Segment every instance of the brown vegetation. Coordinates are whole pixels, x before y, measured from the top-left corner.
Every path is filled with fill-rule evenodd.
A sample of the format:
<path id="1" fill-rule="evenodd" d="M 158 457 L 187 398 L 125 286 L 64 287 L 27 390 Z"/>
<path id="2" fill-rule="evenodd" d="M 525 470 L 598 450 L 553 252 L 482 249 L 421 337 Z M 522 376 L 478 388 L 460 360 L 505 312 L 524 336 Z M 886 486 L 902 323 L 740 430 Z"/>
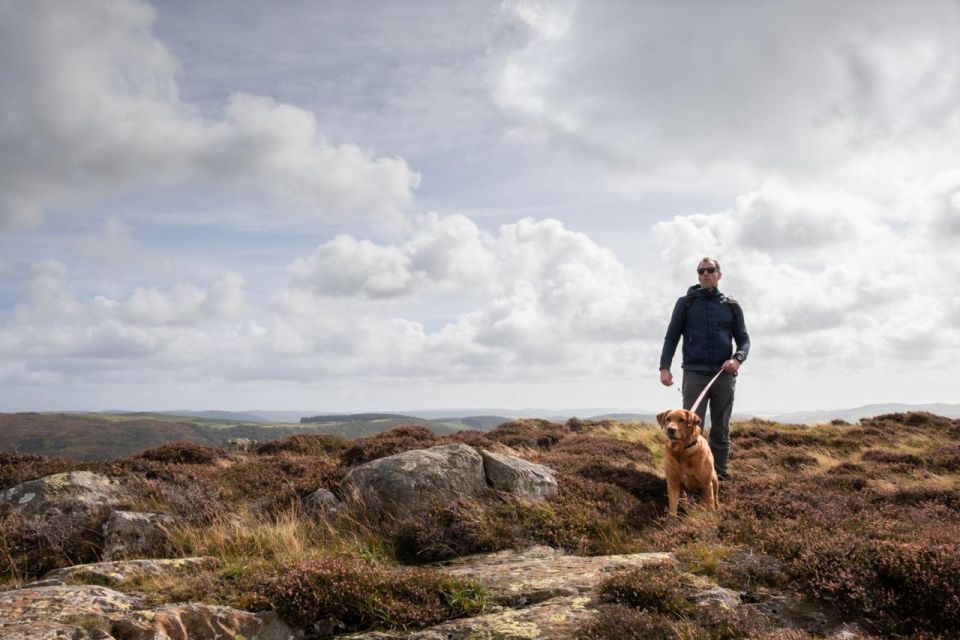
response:
<path id="1" fill-rule="evenodd" d="M 194 443 L 173 443 L 109 462 L 77 462 L 31 455 L 0 454 L 2 488 L 51 473 L 87 468 L 119 479 L 135 497 L 130 507 L 173 514 L 184 524 L 175 532 L 175 544 L 181 553 L 214 555 L 222 565 L 173 585 L 140 585 L 144 591 L 168 598 L 191 597 L 255 609 L 272 607 L 291 617 L 308 604 L 316 613 L 301 621 L 322 636 L 325 630 L 417 625 L 467 613 L 482 606 L 482 595 L 472 586 L 429 571 L 415 572 L 407 583 L 390 569 L 398 561 L 418 564 L 478 552 L 543 543 L 586 555 L 646 550 L 674 550 L 687 566 L 740 590 L 790 585 L 861 621 L 878 636 L 949 637 L 960 614 L 960 493 L 960 422 L 926 414 L 893 414 L 859 422 L 815 426 L 783 425 L 757 420 L 733 424 L 731 480 L 721 486 L 721 512 L 713 515 L 682 501 L 679 520 L 665 518 L 666 488 L 658 457 L 655 427 L 571 421 L 564 425 L 540 420 L 516 420 L 488 432 L 463 432 L 442 438 L 416 425 L 348 442 L 333 436 L 295 436 L 240 453 Z M 527 459 L 554 468 L 561 490 L 550 502 L 530 503 L 508 497 L 458 501 L 418 517 L 374 526 L 345 511 L 329 522 L 304 514 L 301 499 L 319 487 L 335 492 L 344 474 L 357 464 L 388 455 L 450 442 L 463 442 L 479 448 L 512 447 Z M 657 583 L 638 573 L 614 576 L 603 589 L 609 604 L 581 632 L 583 638 L 734 638 L 767 632 L 734 614 L 707 615 L 682 605 L 683 583 Z M 95 558 L 98 550 L 93 536 L 72 542 L 27 525 L 8 511 L 0 523 L 0 581 L 30 580 L 51 567 Z M 323 585 L 338 584 L 339 600 L 333 601 Z M 804 639 L 800 632 L 775 637 Z M 383 608 L 371 609 L 370 593 Z"/>

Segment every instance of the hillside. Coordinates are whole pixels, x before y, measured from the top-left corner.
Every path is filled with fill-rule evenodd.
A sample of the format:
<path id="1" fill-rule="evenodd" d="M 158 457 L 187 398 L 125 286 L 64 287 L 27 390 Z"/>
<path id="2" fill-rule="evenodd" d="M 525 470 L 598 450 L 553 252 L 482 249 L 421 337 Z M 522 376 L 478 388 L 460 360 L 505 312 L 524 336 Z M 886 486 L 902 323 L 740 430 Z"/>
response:
<path id="1" fill-rule="evenodd" d="M 0 631 L 46 616 L 74 637 L 145 638 L 176 610 L 193 626 L 233 616 L 252 637 L 269 622 L 306 630 L 308 638 L 330 638 L 353 632 L 380 630 L 357 638 L 473 637 L 620 640 L 632 638 L 751 638 L 767 640 L 953 638 L 960 611 L 960 444 L 960 421 L 922 413 L 896 413 L 851 423 L 807 427 L 754 419 L 732 425 L 731 480 L 720 485 L 720 512 L 705 511 L 691 495 L 683 500 L 678 518 L 667 517 L 660 430 L 650 425 L 611 422 L 518 420 L 485 432 L 467 431 L 441 436 L 421 427 L 405 427 L 350 441 L 330 435 L 297 435 L 241 451 L 180 442 L 105 462 L 83 462 L 0 453 L 0 513 L 0 582 L 23 587 L 0 598 Z M 426 512 L 386 519 L 365 493 L 352 503 L 345 488 L 351 475 L 395 454 L 438 451 L 437 447 L 482 452 L 551 470 L 557 491 L 535 499 L 500 490 L 429 503 Z M 27 509 L 39 509 L 39 487 L 51 487 L 55 498 L 68 483 L 63 474 L 23 489 L 13 486 L 42 476 L 78 470 L 101 475 L 100 485 L 122 493 L 114 508 L 168 518 L 154 549 L 136 557 L 193 558 L 175 563 L 88 565 L 49 574 L 50 570 L 100 560 L 107 542 L 98 523 L 87 519 L 73 532 L 42 516 L 31 521 Z M 108 594 L 120 604 L 94 615 L 51 604 L 56 588 L 69 589 L 73 604 L 86 584 L 100 603 Z M 399 467 L 419 474 L 417 464 Z"/>
<path id="2" fill-rule="evenodd" d="M 60 457 L 78 460 L 103 460 L 126 456 L 145 449 L 176 441 L 189 440 L 213 446 L 221 445 L 234 438 L 244 438 L 256 441 L 274 440 L 294 435 L 327 433 L 347 437 L 365 437 L 405 424 L 421 425 L 441 434 L 451 433 L 464 427 L 400 416 L 387 420 L 354 420 L 343 422 L 334 421 L 302 426 L 287 424 L 243 423 L 215 418 L 143 413 L 66 414 L 62 413 L 16 413 L 0 415 L 0 451 Z"/>
<path id="3" fill-rule="evenodd" d="M 834 420 L 844 420 L 848 422 L 855 422 L 864 418 L 870 418 L 884 414 L 914 412 L 926 412 L 953 419 L 960 418 L 960 404 L 933 403 L 929 404 L 916 404 L 886 403 L 866 405 L 854 408 L 784 413 L 776 415 L 772 419 L 780 423 L 809 424 L 824 423 Z"/>

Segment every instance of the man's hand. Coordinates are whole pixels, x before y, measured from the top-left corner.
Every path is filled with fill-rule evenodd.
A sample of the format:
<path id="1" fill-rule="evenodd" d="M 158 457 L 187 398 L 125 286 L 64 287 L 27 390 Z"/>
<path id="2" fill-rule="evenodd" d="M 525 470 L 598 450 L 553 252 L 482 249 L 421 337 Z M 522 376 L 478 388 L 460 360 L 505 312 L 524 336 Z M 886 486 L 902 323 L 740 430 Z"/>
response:
<path id="1" fill-rule="evenodd" d="M 732 358 L 726 361 L 725 361 L 722 367 L 723 370 L 731 373 L 736 373 L 740 367 L 741 363 L 737 360 Z"/>
<path id="2" fill-rule="evenodd" d="M 660 369 L 660 379 L 661 383 L 665 386 L 671 386 L 673 383 L 673 377 L 671 371 L 668 369 Z"/>

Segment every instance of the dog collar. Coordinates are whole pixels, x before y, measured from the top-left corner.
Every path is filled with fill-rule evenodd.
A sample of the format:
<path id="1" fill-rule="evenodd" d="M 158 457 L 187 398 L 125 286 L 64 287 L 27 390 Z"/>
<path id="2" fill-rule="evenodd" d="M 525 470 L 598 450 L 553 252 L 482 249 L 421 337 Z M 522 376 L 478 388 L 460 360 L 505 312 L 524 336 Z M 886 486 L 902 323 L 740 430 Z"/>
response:
<path id="1" fill-rule="evenodd" d="M 688 445 L 683 449 L 685 450 L 693 447 L 698 443 L 699 439 L 698 437 L 697 439 L 695 439 Z"/>

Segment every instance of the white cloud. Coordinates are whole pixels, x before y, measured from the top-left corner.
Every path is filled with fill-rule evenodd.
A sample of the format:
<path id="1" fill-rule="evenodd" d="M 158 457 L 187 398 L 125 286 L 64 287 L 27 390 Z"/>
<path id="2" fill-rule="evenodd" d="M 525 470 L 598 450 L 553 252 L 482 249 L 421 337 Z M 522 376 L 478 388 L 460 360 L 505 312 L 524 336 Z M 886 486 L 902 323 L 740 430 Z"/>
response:
<path id="1" fill-rule="evenodd" d="M 958 160 L 955 141 L 960 130 L 960 86 L 954 81 L 960 69 L 960 55 L 955 46 L 955 27 L 960 11 L 955 2 L 932 1 L 906 7 L 893 3 L 852 2 L 842 3 L 781 2 L 759 6 L 754 3 L 625 3 L 617 2 L 543 3 L 519 1 L 508 3 L 509 14 L 531 27 L 528 42 L 507 57 L 492 93 L 500 106 L 520 119 L 520 139 L 541 143 L 549 141 L 582 163 L 589 161 L 605 166 L 612 181 L 627 189 L 697 188 L 730 194 L 752 189 L 761 179 L 782 175 L 855 179 L 874 186 L 887 185 L 904 174 L 916 176 Z M 531 19 L 552 11 L 565 19 Z"/>
<path id="2" fill-rule="evenodd" d="M 934 180 L 926 185 L 926 195 L 913 200 L 917 189 L 905 195 L 911 203 L 886 203 L 893 209 L 911 206 L 915 218 L 907 225 L 874 202 L 830 191 L 820 192 L 811 189 L 798 193 L 779 185 L 739 197 L 734 208 L 719 213 L 682 216 L 657 224 L 654 230 L 668 260 L 686 271 L 704 254 L 720 258 L 724 273 L 721 287 L 742 301 L 755 347 L 767 362 L 788 366 L 795 362 L 814 369 L 826 362 L 852 370 L 881 368 L 892 361 L 948 365 L 960 344 L 960 332 L 953 328 L 949 281 L 943 267 L 951 262 L 954 249 L 949 243 L 934 242 L 933 235 L 942 231 L 943 181 Z"/>
<path id="3" fill-rule="evenodd" d="M 0 225 L 29 226 L 37 223 L 44 210 L 93 200 L 102 194 L 172 186 L 217 189 L 238 199 L 265 193 L 322 218 L 356 213 L 393 215 L 407 202 L 419 178 L 401 158 L 377 158 L 353 145 L 331 145 L 320 136 L 314 116 L 308 111 L 267 98 L 237 93 L 230 98 L 223 120 L 207 122 L 179 98 L 176 77 L 178 63 L 153 33 L 154 9 L 138 0 L 100 1 L 80 4 L 47 2 L 5 3 L 0 7 L 0 54 L 6 62 L 0 74 Z"/>

